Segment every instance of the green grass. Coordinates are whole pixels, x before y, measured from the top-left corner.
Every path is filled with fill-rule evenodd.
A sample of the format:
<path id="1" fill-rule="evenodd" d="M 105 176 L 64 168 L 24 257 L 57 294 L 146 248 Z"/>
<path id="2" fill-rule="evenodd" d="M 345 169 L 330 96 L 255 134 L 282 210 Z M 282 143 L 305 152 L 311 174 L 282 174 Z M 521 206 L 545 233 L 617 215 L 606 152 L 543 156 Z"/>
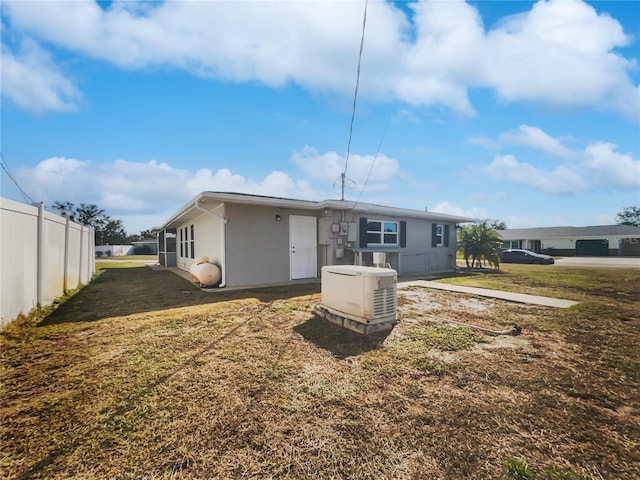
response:
<path id="1" fill-rule="evenodd" d="M 408 335 L 408 338 L 418 342 L 421 348 L 427 347 L 433 348 L 443 351 L 450 351 L 467 350 L 471 348 L 479 342 L 485 342 L 485 336 L 466 327 L 442 326 L 422 328 L 413 329 Z"/>
<path id="2" fill-rule="evenodd" d="M 139 255 L 134 255 L 112 256 L 100 256 L 96 257 L 96 261 L 107 259 L 114 260 L 136 260 L 141 261 L 154 260 L 158 260 L 158 255 L 141 254 Z"/>
<path id="3" fill-rule="evenodd" d="M 100 272 L 104 270 L 113 269 L 118 269 L 141 268 L 145 268 L 146 266 L 144 263 L 124 260 L 116 262 L 110 262 L 100 261 L 98 258 L 95 263 L 96 267 L 96 273 Z"/>
<path id="4" fill-rule="evenodd" d="M 455 276 L 440 280 L 447 283 L 527 293 L 535 292 L 539 294 L 578 300 L 584 299 L 586 295 L 591 293 L 596 295 L 614 298 L 619 295 L 623 299 L 627 298 L 636 301 L 640 296 L 640 292 L 629 292 L 625 289 L 619 290 L 618 286 L 627 282 L 638 284 L 638 269 L 626 268 L 587 268 L 553 267 L 545 265 L 533 265 L 501 264 L 500 270 L 483 273 L 467 273 L 463 272 Z M 594 280 L 601 279 L 600 283 Z"/>
<path id="5" fill-rule="evenodd" d="M 511 477 L 515 480 L 535 480 L 537 477 L 529 468 L 525 462 L 511 458 L 509 458 L 504 464 L 507 471 Z"/>

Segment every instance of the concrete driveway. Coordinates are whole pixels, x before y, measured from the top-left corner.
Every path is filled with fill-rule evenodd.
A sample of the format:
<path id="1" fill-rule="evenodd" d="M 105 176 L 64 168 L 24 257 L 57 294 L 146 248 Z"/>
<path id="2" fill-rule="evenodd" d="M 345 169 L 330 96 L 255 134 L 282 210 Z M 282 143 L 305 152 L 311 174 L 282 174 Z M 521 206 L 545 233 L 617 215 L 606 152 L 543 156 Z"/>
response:
<path id="1" fill-rule="evenodd" d="M 640 268 L 640 257 L 564 257 L 562 258 L 556 259 L 554 266 L 589 267 L 625 268 Z"/>

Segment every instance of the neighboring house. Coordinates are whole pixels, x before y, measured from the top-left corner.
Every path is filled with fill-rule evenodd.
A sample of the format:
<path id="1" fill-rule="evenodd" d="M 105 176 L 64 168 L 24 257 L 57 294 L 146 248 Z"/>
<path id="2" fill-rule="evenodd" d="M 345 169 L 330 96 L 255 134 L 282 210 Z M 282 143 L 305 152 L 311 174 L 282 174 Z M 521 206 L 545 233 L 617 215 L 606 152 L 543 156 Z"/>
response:
<path id="1" fill-rule="evenodd" d="M 498 231 L 503 240 L 503 248 L 522 248 L 549 254 L 569 256 L 640 256 L 640 227 L 625 225 L 607 225 L 603 226 L 573 227 L 549 227 L 539 228 L 509 229 Z"/>
<path id="2" fill-rule="evenodd" d="M 341 264 L 374 265 L 374 251 L 376 263 L 390 264 L 401 275 L 446 271 L 455 269 L 456 239 L 456 225 L 473 219 L 428 212 L 340 200 L 309 201 L 234 193 L 203 192 L 182 208 L 159 228 L 153 230 L 158 233 L 159 264 L 168 267 L 174 266 L 188 271 L 195 259 L 205 256 L 221 267 L 222 277 L 221 286 L 243 286 L 273 284 L 292 280 L 319 277 L 321 266 Z M 377 252 L 385 253 L 384 260 Z"/>

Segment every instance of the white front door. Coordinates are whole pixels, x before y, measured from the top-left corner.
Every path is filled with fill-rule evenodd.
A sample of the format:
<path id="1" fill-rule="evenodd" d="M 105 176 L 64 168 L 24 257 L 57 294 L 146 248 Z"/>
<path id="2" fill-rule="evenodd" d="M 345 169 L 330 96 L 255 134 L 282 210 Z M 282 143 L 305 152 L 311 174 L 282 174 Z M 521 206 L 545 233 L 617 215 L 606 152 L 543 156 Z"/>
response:
<path id="1" fill-rule="evenodd" d="M 317 276 L 317 260 L 316 217 L 310 216 L 303 216 L 289 215 L 290 247 L 290 273 L 291 279 L 314 278 Z"/>

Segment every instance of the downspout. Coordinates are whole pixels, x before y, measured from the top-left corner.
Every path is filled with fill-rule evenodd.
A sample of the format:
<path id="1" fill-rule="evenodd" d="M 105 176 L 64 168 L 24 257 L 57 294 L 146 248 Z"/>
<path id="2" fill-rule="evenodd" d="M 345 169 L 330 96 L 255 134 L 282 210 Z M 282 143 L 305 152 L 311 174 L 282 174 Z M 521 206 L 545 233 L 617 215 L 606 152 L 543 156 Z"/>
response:
<path id="1" fill-rule="evenodd" d="M 194 207 L 198 210 L 218 218 L 221 222 L 222 227 L 221 230 L 221 281 L 218 288 L 224 288 L 226 285 L 226 227 L 228 220 L 219 214 L 215 213 L 215 210 L 224 206 L 224 203 L 222 203 L 212 211 L 204 208 L 199 205 L 199 199 L 196 199 L 194 203 Z"/>

